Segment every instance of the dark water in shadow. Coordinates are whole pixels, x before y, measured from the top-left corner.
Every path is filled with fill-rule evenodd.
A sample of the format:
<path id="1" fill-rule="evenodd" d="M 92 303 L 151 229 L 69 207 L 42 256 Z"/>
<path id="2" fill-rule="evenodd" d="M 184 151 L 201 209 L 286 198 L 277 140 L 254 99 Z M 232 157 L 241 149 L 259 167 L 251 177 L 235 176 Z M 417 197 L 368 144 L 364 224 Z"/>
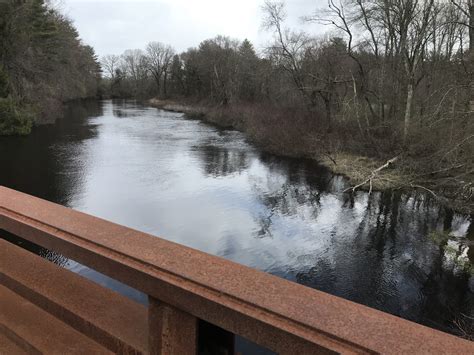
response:
<path id="1" fill-rule="evenodd" d="M 145 107 L 132 102 L 103 101 L 71 105 L 66 115 L 54 125 L 38 127 L 29 137 L 0 137 L 0 184 L 216 255 L 433 327 L 456 333 L 454 321 L 465 316 L 474 317 L 474 225 L 472 216 L 457 215 L 439 206 L 427 196 L 392 192 L 368 194 L 359 191 L 353 198 L 341 192 L 348 185 L 346 181 L 309 161 L 280 158 L 262 153 L 247 142 L 241 133 L 216 129 L 199 121 L 186 119 L 183 115 Z M 142 296 L 111 281 L 73 262 L 61 260 L 67 267 L 140 300 Z"/>

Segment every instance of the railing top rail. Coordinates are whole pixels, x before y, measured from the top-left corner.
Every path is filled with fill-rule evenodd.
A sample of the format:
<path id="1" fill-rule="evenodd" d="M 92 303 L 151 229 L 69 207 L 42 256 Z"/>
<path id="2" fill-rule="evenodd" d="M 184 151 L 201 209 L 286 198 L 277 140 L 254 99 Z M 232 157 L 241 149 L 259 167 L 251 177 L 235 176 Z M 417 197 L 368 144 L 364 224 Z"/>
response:
<path id="1" fill-rule="evenodd" d="M 400 353 L 423 352 L 474 353 L 474 343 L 399 318 L 220 258 L 36 198 L 4 187 L 0 187 L 0 228 L 47 248 L 52 249 L 182 310 L 270 348 L 279 349 L 288 341 L 302 342 L 302 346 L 318 344 L 322 348 L 338 352 L 367 352 Z"/>

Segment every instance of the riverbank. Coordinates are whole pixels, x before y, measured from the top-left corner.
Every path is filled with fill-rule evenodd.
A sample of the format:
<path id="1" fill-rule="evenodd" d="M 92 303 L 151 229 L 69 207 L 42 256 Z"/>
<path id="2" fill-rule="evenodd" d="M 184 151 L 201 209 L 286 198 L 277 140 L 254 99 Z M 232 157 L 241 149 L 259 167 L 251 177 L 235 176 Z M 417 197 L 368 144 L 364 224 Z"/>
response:
<path id="1" fill-rule="evenodd" d="M 401 149 L 393 152 L 374 149 L 369 155 L 368 143 L 354 139 L 354 133 L 349 129 L 336 132 L 321 132 L 316 118 L 307 113 L 293 110 L 278 110 L 273 107 L 264 107 L 260 105 L 217 106 L 189 101 L 179 101 L 152 99 L 148 103 L 154 107 L 175 112 L 181 112 L 193 118 L 198 118 L 221 127 L 236 129 L 247 134 L 248 138 L 264 150 L 277 155 L 291 157 L 312 159 L 330 169 L 333 173 L 347 177 L 352 187 L 345 191 L 350 193 L 360 189 L 366 191 L 394 189 L 415 190 L 422 191 L 442 204 L 462 213 L 474 214 L 473 173 L 460 164 L 448 168 L 433 170 L 420 158 L 415 149 L 408 151 Z M 451 175 L 454 171 L 458 175 L 455 180 Z"/>

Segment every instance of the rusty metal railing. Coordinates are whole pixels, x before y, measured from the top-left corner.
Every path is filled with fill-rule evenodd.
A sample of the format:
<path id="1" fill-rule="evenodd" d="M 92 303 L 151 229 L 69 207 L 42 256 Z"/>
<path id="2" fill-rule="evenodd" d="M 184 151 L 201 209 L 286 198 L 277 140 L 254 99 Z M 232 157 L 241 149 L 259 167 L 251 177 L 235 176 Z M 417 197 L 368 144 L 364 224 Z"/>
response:
<path id="1" fill-rule="evenodd" d="M 349 353 L 474 353 L 474 343 L 414 323 L 229 261 L 30 196 L 0 186 L 0 229 L 72 259 L 147 294 L 149 298 L 148 308 L 138 304 L 4 241 L 0 240 L 0 284 L 43 309 L 115 353 L 194 354 L 197 350 L 197 320 L 201 319 L 254 342 L 281 354 Z"/>

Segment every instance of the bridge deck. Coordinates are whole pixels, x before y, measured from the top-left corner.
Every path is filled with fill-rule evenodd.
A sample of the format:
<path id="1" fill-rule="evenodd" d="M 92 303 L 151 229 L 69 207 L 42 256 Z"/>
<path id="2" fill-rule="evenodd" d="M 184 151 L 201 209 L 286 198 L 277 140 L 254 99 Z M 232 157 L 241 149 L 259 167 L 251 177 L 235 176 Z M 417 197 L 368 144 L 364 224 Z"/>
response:
<path id="1" fill-rule="evenodd" d="M 4 285 L 14 290 L 18 295 L 30 300 L 37 306 L 45 310 L 58 319 L 68 324 L 73 328 L 116 352 L 137 353 L 145 353 L 147 349 L 148 332 L 146 307 L 136 303 L 121 295 L 60 267 L 42 258 L 3 240 L 0 240 L 0 269 L 2 273 L 1 280 Z"/>
<path id="2" fill-rule="evenodd" d="M 39 354 L 43 353 L 48 354 L 113 354 L 111 352 L 88 337 L 62 322 L 56 318 L 10 290 L 4 287 L 0 286 L 0 298 L 1 302 L 0 323 L 3 335 L 8 339 L 7 344 L 10 349 L 17 351 L 19 348 L 28 353 Z"/>
<path id="3" fill-rule="evenodd" d="M 11 354 L 20 355 L 24 355 L 28 354 L 26 350 L 25 350 L 19 346 L 12 340 L 8 339 L 1 331 L 0 334 L 0 354 L 5 355 Z"/>

